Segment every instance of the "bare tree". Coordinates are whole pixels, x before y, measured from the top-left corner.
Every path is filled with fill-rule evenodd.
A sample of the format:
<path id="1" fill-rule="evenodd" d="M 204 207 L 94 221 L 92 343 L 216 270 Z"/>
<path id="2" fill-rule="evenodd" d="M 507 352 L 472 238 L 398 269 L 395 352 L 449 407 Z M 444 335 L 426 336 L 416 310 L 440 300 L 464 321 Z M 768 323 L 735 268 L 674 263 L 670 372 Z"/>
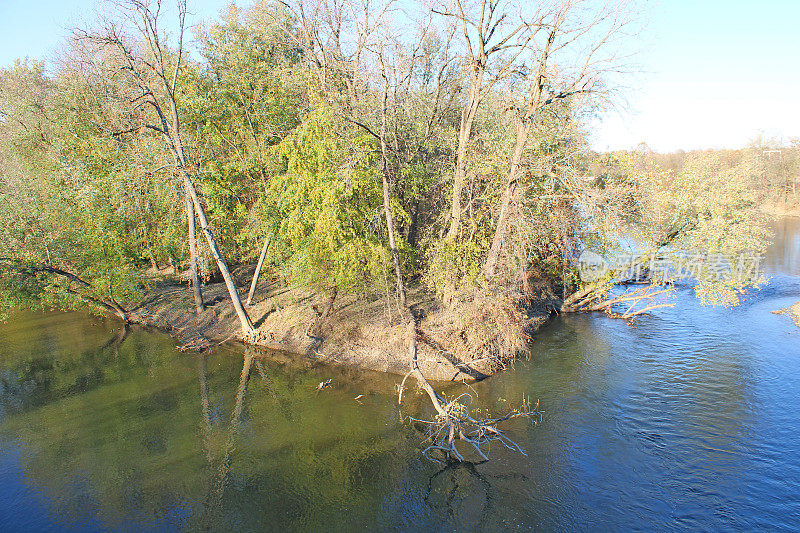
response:
<path id="1" fill-rule="evenodd" d="M 624 33 L 633 21 L 624 2 L 608 2 L 599 10 L 592 12 L 587 9 L 589 0 L 560 0 L 534 25 L 528 25 L 531 37 L 526 43 L 527 53 L 524 58 L 530 65 L 532 74 L 527 81 L 527 95 L 515 109 L 516 137 L 503 192 L 492 243 L 483 268 L 484 276 L 489 280 L 495 276 L 501 252 L 508 235 L 508 222 L 515 190 L 524 172 L 523 158 L 530 139 L 544 111 L 555 104 L 584 95 L 605 96 L 608 90 L 603 77 L 620 66 L 612 45 L 615 39 Z"/>
<path id="2" fill-rule="evenodd" d="M 383 203 L 388 239 L 393 260 L 397 285 L 401 306 L 407 309 L 407 297 L 398 250 L 396 245 L 394 223 L 390 198 L 389 183 L 389 171 L 390 167 L 388 147 L 386 140 L 389 116 L 389 90 L 390 84 L 382 46 L 378 55 L 383 83 L 381 103 L 381 121 L 379 138 L 381 154 L 381 170 Z"/>
<path id="3" fill-rule="evenodd" d="M 345 107 L 353 108 L 365 90 L 364 65 L 366 49 L 375 44 L 375 38 L 395 4 L 394 0 L 277 0 L 285 6 L 298 22 L 298 30 L 288 34 L 304 52 L 304 57 L 317 76 L 320 90 L 328 97 L 338 93 L 338 87 L 344 84 L 346 98 Z"/>
<path id="4" fill-rule="evenodd" d="M 447 240 L 455 239 L 460 227 L 462 214 L 462 197 L 467 175 L 466 166 L 467 150 L 479 108 L 486 95 L 497 82 L 505 78 L 511 71 L 515 62 L 524 51 L 531 38 L 529 27 L 531 23 L 521 20 L 509 23 L 511 2 L 487 0 L 481 0 L 479 7 L 471 6 L 463 0 L 451 0 L 433 8 L 432 12 L 454 19 L 461 28 L 465 55 L 464 59 L 467 72 L 467 96 L 462 110 L 459 128 L 449 230 L 446 235 Z"/>
<path id="5" fill-rule="evenodd" d="M 198 311 L 202 310 L 202 299 L 199 288 L 193 230 L 195 213 L 224 280 L 244 333 L 250 333 L 254 329 L 251 321 L 241 302 L 236 286 L 212 233 L 199 195 L 192 181 L 191 170 L 180 132 L 180 116 L 176 95 L 180 80 L 186 13 L 186 0 L 176 0 L 178 37 L 177 50 L 169 50 L 166 39 L 159 26 L 163 6 L 161 0 L 122 0 L 110 2 L 122 12 L 125 21 L 138 33 L 139 41 L 127 34 L 124 26 L 112 20 L 104 20 L 100 29 L 95 32 L 76 30 L 77 39 L 89 42 L 98 49 L 110 53 L 116 67 L 127 75 L 132 92 L 128 97 L 128 104 L 137 109 L 148 109 L 153 120 L 142 119 L 141 124 L 135 124 L 133 129 L 153 131 L 163 138 L 174 159 L 175 171 L 183 182 L 186 195 L 190 250 L 194 250 L 191 267 L 195 302 Z"/>
<path id="6" fill-rule="evenodd" d="M 394 49 L 388 54 L 385 46 L 379 46 L 375 51 L 380 71 L 381 88 L 380 127 L 376 135 L 380 144 L 381 164 L 381 176 L 384 214 L 389 243 L 394 265 L 396 282 L 407 330 L 407 340 L 409 348 L 409 371 L 401 384 L 397 402 L 401 404 L 406 379 L 412 375 L 429 398 L 437 414 L 433 420 L 411 419 L 427 426 L 424 438 L 431 443 L 422 453 L 434 460 L 439 460 L 429 454 L 437 450 L 445 459 L 463 461 L 464 457 L 456 443 L 461 442 L 469 446 L 483 459 L 488 459 L 491 442 L 499 442 L 510 449 L 525 452 L 498 427 L 499 423 L 515 418 L 532 419 L 537 410 L 524 403 L 521 409 L 511 411 L 503 416 L 495 418 L 474 418 L 470 412 L 466 400 L 468 394 L 461 395 L 451 400 L 446 399 L 434 389 L 422 372 L 419 365 L 417 343 L 418 337 L 424 336 L 419 329 L 417 318 L 407 299 L 406 287 L 394 233 L 395 229 L 390 193 L 390 185 L 394 178 L 392 171 L 396 166 L 391 160 L 397 156 L 397 152 L 390 149 L 387 139 L 392 123 L 397 120 L 396 111 L 407 95 L 408 87 L 406 69 L 399 68 L 397 64 L 403 57 L 415 57 L 415 53 L 403 54 L 399 43 L 393 42 Z M 366 125 L 361 126 L 369 132 L 374 131 Z"/>

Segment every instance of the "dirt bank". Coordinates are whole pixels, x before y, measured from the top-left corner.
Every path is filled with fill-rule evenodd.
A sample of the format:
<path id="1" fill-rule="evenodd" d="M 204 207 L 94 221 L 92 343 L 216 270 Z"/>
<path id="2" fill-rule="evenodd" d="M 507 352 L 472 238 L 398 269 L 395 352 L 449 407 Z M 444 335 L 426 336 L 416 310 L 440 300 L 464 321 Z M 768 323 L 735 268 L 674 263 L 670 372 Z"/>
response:
<path id="1" fill-rule="evenodd" d="M 242 338 L 239 322 L 223 283 L 208 284 L 202 289 L 207 307 L 203 314 L 196 314 L 188 285 L 177 280 L 158 279 L 152 292 L 139 307 L 131 312 L 131 321 L 166 330 L 176 336 L 184 349 L 202 350 L 226 341 L 239 341 L 293 354 L 298 357 L 402 375 L 408 371 L 406 328 L 401 322 L 399 308 L 392 296 L 367 298 L 350 295 L 335 297 L 331 303 L 331 294 L 320 294 L 286 286 L 273 279 L 261 285 L 248 312 L 256 328 L 255 335 Z M 420 319 L 420 329 L 424 334 L 419 343 L 420 367 L 427 378 L 440 381 L 481 379 L 499 370 L 496 363 L 470 357 L 458 316 L 439 308 L 435 299 L 418 287 L 411 287 L 408 298 Z M 548 313 L 544 309 L 531 314 L 527 329 L 530 334 L 545 322 Z M 246 272 L 240 272 L 237 281 L 241 293 L 248 277 Z"/>

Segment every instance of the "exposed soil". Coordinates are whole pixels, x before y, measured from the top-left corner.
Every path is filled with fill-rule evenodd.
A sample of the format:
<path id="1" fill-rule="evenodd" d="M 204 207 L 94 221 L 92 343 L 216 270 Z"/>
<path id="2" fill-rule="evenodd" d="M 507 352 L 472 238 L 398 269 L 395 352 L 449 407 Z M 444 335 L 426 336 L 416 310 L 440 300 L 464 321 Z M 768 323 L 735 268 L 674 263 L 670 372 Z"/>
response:
<path id="1" fill-rule="evenodd" d="M 176 279 L 160 278 L 148 298 L 130 314 L 132 322 L 167 330 L 178 338 L 184 350 L 203 350 L 227 341 L 238 341 L 314 360 L 402 375 L 409 371 L 407 329 L 401 320 L 398 304 L 392 295 L 371 298 L 348 295 L 335 297 L 331 306 L 331 295 L 286 286 L 274 279 L 261 283 L 253 300 L 254 304 L 247 309 L 256 330 L 255 335 L 243 337 L 238 320 L 223 283 L 212 283 L 202 287 L 207 310 L 198 315 L 187 283 Z M 485 377 L 498 370 L 497 364 L 490 364 L 483 358 L 470 357 L 459 323 L 459 316 L 440 308 L 436 299 L 418 287 L 410 287 L 408 301 L 420 318 L 419 327 L 424 333 L 418 344 L 420 367 L 426 378 L 439 381 L 463 380 L 468 381 Z M 544 324 L 548 313 L 544 309 L 530 315 L 528 334 Z M 234 273 L 242 294 L 250 273 L 243 269 Z"/>

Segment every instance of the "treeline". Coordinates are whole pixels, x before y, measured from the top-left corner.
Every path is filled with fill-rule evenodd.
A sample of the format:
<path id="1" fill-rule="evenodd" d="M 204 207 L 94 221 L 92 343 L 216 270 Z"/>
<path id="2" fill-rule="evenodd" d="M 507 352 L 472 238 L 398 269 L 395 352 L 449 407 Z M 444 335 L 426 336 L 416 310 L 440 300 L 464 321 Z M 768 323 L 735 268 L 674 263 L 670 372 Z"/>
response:
<path id="1" fill-rule="evenodd" d="M 581 247 L 609 248 L 614 229 L 635 227 L 646 243 L 709 247 L 731 253 L 760 247 L 764 236 L 742 171 L 707 160 L 667 171 L 638 153 L 597 156 L 588 150 L 584 118 L 615 99 L 614 82 L 627 68 L 619 48 L 636 24 L 634 6 L 622 1 L 549 0 L 538 3 L 438 0 L 432 4 L 335 0 L 259 1 L 243 8 L 231 4 L 214 20 L 194 29 L 198 53 L 187 54 L 186 5 L 131 0 L 113 3 L 113 15 L 74 31 L 51 64 L 25 60 L 0 72 L 0 300 L 4 310 L 29 305 L 68 308 L 89 304 L 125 316 L 127 307 L 141 298 L 148 284 L 145 269 L 189 271 L 199 310 L 204 305 L 198 278 L 220 271 L 232 287 L 227 265 L 264 260 L 259 270 L 317 290 L 372 294 L 390 284 L 403 299 L 404 281 L 412 280 L 436 294 L 446 307 L 484 306 L 488 294 L 502 301 L 498 313 L 522 309 L 536 298 L 564 298 L 581 288 L 571 257 Z M 243 330 L 251 328 L 244 306 L 239 306 Z M 601 182 L 581 179 L 596 166 Z"/>
<path id="2" fill-rule="evenodd" d="M 800 179 L 800 138 L 793 138 L 786 142 L 758 136 L 742 149 L 715 149 L 680 151 L 664 153 L 653 152 L 644 142 L 631 152 L 618 152 L 615 156 L 625 158 L 634 156 L 647 159 L 667 171 L 680 174 L 687 166 L 695 165 L 698 161 L 717 160 L 720 165 L 729 168 L 738 168 L 739 173 L 746 175 L 752 187 L 758 189 L 765 204 L 773 204 L 780 203 L 793 205 L 797 203 L 797 183 Z M 602 154 L 594 154 L 586 172 L 598 176 L 610 170 L 609 159 Z"/>

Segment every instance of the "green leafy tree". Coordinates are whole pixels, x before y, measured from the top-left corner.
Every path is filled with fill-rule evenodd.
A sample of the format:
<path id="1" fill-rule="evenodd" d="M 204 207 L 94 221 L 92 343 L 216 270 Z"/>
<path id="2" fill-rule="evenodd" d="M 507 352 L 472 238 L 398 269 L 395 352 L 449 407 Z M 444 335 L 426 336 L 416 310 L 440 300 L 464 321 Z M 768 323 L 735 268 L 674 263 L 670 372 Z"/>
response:
<path id="1" fill-rule="evenodd" d="M 111 163 L 114 150 L 92 128 L 87 111 L 69 106 L 73 87 L 57 84 L 45 77 L 42 64 L 17 62 L 12 68 L 0 72 L 0 96 L 4 119 L 0 124 L 0 152 L 2 188 L 0 192 L 0 236 L 0 283 L 4 308 L 23 306 L 63 307 L 72 308 L 87 304 L 111 311 L 124 319 L 126 314 L 122 303 L 138 297 L 143 285 L 142 277 L 138 274 L 136 251 L 127 237 L 132 222 L 124 216 L 125 195 Z"/>

